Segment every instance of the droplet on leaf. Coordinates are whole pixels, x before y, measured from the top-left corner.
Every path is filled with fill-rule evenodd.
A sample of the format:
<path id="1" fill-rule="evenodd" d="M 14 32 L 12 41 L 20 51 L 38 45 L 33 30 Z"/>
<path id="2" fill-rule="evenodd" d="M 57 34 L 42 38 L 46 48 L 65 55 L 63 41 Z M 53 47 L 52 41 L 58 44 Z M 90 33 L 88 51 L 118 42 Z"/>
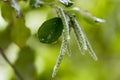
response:
<path id="1" fill-rule="evenodd" d="M 44 22 L 41 26 L 38 31 L 38 37 L 40 41 L 40 42 L 50 44 L 48 43 L 52 43 L 56 41 L 57 41 L 61 34 L 63 29 L 63 25 L 61 19 L 62 18 L 56 17 L 54 18 L 53 18 Z"/>

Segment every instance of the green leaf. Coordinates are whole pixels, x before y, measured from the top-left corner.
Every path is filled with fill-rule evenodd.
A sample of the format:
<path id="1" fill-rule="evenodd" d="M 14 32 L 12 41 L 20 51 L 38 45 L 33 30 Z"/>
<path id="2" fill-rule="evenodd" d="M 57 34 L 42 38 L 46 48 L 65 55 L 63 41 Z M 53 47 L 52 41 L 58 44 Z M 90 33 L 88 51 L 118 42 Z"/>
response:
<path id="1" fill-rule="evenodd" d="M 10 25 L 6 27 L 8 28 L 4 29 L 6 30 L 0 31 L 0 46 L 4 47 L 2 48 L 4 49 L 8 47 L 8 46 L 12 41 L 11 42 L 10 31 L 11 31 L 10 27 L 11 29 Z"/>
<path id="2" fill-rule="evenodd" d="M 55 18 L 53 18 L 44 22 L 41 26 L 38 31 L 38 37 L 40 41 L 40 42 L 50 44 L 48 43 L 52 43 L 56 41 L 57 41 L 61 34 L 63 29 L 63 25 L 61 19 L 57 17 Z"/>
<path id="3" fill-rule="evenodd" d="M 26 42 L 30 35 L 30 31 L 25 25 L 24 19 L 22 18 L 17 19 L 19 18 L 15 18 L 15 21 L 13 27 L 12 26 L 11 37 L 12 39 L 18 46 L 23 47 L 26 45 Z"/>
<path id="4" fill-rule="evenodd" d="M 13 15 L 13 10 L 10 4 L 8 3 L 3 2 L 1 5 L 1 14 L 4 19 L 9 22 L 11 22 L 13 19 L 14 13 Z"/>

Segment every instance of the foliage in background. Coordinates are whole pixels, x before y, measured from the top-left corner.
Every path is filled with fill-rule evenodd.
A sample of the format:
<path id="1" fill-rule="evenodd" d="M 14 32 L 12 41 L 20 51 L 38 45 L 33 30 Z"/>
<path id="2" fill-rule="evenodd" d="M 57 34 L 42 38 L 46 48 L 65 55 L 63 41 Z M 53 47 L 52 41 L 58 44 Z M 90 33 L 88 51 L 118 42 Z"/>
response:
<path id="1" fill-rule="evenodd" d="M 57 75 L 56 80 L 89 80 L 119 80 L 120 78 L 120 74 L 119 69 L 120 65 L 119 60 L 120 62 L 120 23 L 119 25 L 120 17 L 119 12 L 120 12 L 119 8 L 120 8 L 119 4 L 120 2 L 119 0 L 91 0 L 93 1 L 85 0 L 74 0 L 75 4 L 75 6 L 79 6 L 81 8 L 79 9 L 87 10 L 97 17 L 105 18 L 106 19 L 106 23 L 102 25 L 97 25 L 92 23 L 87 23 L 77 15 L 79 17 L 77 17 L 82 26 L 85 31 L 87 36 L 91 43 L 99 59 L 97 62 L 94 62 L 87 54 L 86 57 L 80 55 L 76 43 L 72 34 L 71 33 L 72 38 L 70 46 L 71 44 L 72 53 L 73 51 L 72 57 L 65 58 L 59 70 Z M 20 19 L 16 18 L 15 14 L 22 14 L 20 13 L 16 13 L 16 11 L 7 3 L 3 3 L 1 0 L 0 3 L 2 16 L 7 23 L 2 30 L 1 25 L 0 26 L 0 47 L 2 47 L 5 51 L 6 55 L 7 55 L 11 62 L 15 63 L 16 66 L 25 79 L 26 80 L 47 80 L 51 78 L 52 70 L 53 68 L 58 55 L 61 42 L 61 39 L 54 44 L 44 45 L 46 44 L 39 43 L 39 42 L 36 36 L 36 33 L 40 25 L 46 20 L 55 16 L 55 12 L 47 6 L 42 5 L 45 3 L 41 2 L 39 3 L 41 4 L 30 5 L 33 7 L 40 7 L 36 9 L 29 7 L 28 3 L 21 1 L 19 3 L 22 8 L 22 10 L 24 18 Z M 8 67 L 2 58 L 1 56 L 0 59 L 0 63 L 1 69 L 5 69 L 3 72 L 7 74 L 2 74 L 7 78 L 5 79 L 0 79 L 3 80 L 16 80 L 15 75 L 13 75 L 13 71 L 9 68 L 9 69 L 10 70 L 6 71 Z M 33 1 L 35 0 L 30 0 L 31 2 L 30 4 L 35 2 Z M 50 2 L 50 0 L 45 0 L 46 2 Z M 34 1 L 38 1 L 40 0 L 36 0 Z M 17 10 L 20 8 L 16 9 Z"/>

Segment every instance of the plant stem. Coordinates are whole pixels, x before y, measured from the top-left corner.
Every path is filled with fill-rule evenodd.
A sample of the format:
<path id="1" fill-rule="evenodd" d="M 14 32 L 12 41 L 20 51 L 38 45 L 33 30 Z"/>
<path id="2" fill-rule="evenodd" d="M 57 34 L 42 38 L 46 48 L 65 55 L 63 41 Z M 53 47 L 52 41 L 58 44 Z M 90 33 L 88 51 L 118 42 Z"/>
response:
<path id="1" fill-rule="evenodd" d="M 9 61 L 4 52 L 2 48 L 0 46 L 0 52 L 2 56 L 5 60 L 11 67 L 14 71 L 14 72 L 18 78 L 20 80 L 24 80 L 20 73 L 19 72 L 16 68 L 15 65 L 14 65 Z"/>

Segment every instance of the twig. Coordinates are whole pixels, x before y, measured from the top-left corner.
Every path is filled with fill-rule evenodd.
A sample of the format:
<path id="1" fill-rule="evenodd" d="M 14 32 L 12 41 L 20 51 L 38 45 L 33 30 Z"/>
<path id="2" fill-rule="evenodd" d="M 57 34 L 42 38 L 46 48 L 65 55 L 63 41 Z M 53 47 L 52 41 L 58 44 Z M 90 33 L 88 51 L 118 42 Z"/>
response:
<path id="1" fill-rule="evenodd" d="M 11 67 L 14 71 L 14 72 L 18 78 L 20 80 L 24 80 L 20 73 L 19 72 L 16 68 L 15 65 L 14 65 L 9 61 L 4 52 L 2 48 L 0 46 L 0 53 L 2 56 Z"/>
<path id="2" fill-rule="evenodd" d="M 11 1 L 11 5 L 17 12 L 17 18 L 21 18 L 23 16 L 22 11 L 20 6 L 17 2 L 17 0 L 13 0 Z"/>

